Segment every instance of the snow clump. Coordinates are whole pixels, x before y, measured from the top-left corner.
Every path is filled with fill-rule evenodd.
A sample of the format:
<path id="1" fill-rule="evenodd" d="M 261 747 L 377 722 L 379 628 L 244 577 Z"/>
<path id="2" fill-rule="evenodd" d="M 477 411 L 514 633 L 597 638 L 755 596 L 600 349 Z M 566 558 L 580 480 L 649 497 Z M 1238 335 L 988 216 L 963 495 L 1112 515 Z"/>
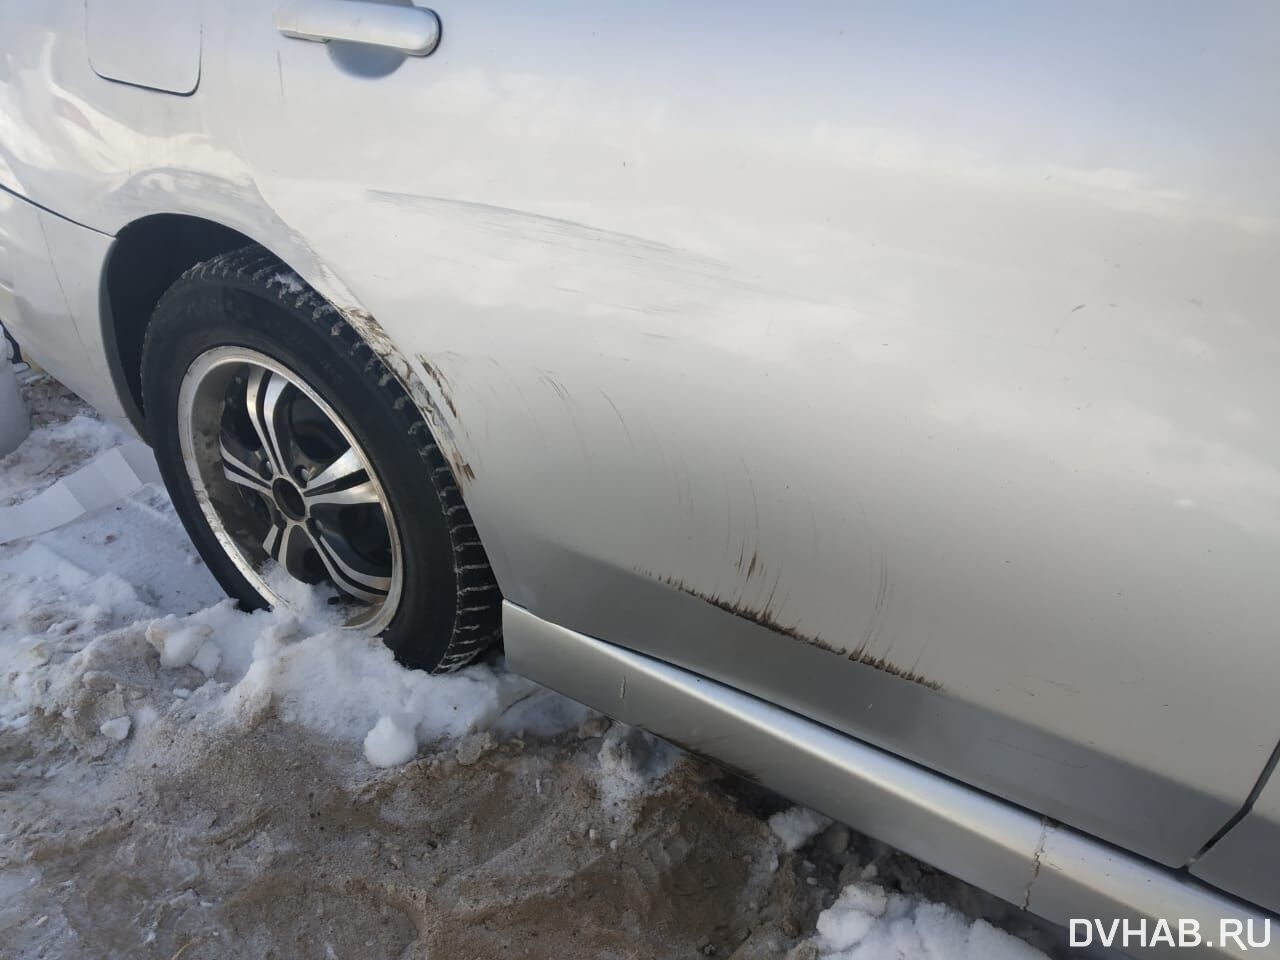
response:
<path id="1" fill-rule="evenodd" d="M 832 823 L 831 819 L 808 808 L 799 805 L 793 807 L 770 816 L 768 823 L 786 851 L 791 852 L 797 851 Z"/>

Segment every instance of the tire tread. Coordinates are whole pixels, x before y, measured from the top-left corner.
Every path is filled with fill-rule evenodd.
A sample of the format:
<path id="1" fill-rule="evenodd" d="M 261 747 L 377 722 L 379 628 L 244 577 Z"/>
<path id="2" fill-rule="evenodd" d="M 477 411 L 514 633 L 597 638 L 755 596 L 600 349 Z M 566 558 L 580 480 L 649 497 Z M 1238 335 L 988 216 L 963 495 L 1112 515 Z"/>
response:
<path id="1" fill-rule="evenodd" d="M 427 466 L 425 474 L 439 500 L 449 533 L 457 591 L 451 636 L 432 673 L 454 672 L 470 663 L 501 638 L 501 593 L 451 467 L 435 442 L 430 427 L 396 374 L 331 304 L 274 255 L 255 244 L 210 258 L 189 268 L 161 298 L 155 310 L 159 313 L 180 288 L 191 283 L 232 284 L 264 294 L 310 320 L 337 342 L 335 348 L 362 363 L 366 375 L 387 398 L 390 408 L 401 418 L 407 439 Z M 149 327 L 142 352 L 142 367 L 147 365 L 153 329 Z M 476 602 L 481 595 L 490 597 L 485 603 Z"/>

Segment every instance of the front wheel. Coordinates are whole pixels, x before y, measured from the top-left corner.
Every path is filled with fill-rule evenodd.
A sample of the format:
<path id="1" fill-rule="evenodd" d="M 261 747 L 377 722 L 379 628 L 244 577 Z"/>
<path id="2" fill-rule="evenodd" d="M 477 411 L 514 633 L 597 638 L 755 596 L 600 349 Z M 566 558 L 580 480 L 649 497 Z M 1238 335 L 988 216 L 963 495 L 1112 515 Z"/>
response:
<path id="1" fill-rule="evenodd" d="M 395 377 L 329 304 L 263 248 L 252 246 L 213 258 L 189 270 L 164 294 L 153 315 L 143 353 L 142 382 L 148 432 L 174 505 L 205 562 L 227 592 L 247 608 L 288 607 L 320 598 L 351 628 L 379 634 L 406 665 L 443 672 L 468 663 L 499 635 L 499 590 L 460 492 L 423 419 Z"/>

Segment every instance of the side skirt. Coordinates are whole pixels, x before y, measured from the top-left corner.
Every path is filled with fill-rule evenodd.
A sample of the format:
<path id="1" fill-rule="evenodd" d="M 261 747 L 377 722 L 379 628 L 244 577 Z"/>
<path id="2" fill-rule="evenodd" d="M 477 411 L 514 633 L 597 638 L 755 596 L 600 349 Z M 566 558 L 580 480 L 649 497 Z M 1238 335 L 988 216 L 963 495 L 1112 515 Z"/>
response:
<path id="1" fill-rule="evenodd" d="M 1253 920 L 1256 931 L 1267 918 L 1280 936 L 1280 920 L 1176 872 L 1134 856 L 756 698 L 671 665 L 547 622 L 513 604 L 504 603 L 503 624 L 508 665 L 515 671 L 613 717 L 716 760 L 807 805 L 1061 926 L 1076 918 L 1128 922 L 1131 930 L 1145 917 L 1149 939 L 1159 918 L 1169 922 L 1176 943 L 1179 919 L 1196 919 L 1212 950 L 1202 945 L 1198 956 L 1253 958 L 1274 954 L 1218 943 L 1220 919 Z M 1155 946 L 1140 955 L 1186 957 L 1186 948 Z"/>

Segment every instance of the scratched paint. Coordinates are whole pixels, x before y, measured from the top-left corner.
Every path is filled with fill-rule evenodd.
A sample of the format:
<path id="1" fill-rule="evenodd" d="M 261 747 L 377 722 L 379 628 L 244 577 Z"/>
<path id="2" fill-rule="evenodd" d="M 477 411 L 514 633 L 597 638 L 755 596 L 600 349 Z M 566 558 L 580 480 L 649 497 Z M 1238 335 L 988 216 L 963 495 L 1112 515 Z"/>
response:
<path id="1" fill-rule="evenodd" d="M 876 657 L 864 652 L 863 648 L 847 651 L 817 636 L 811 636 L 776 621 L 767 610 L 756 610 L 739 603 L 703 594 L 680 581 L 669 578 L 662 578 L 664 583 L 735 616 L 749 621 L 778 634 L 875 669 L 895 677 L 938 691 L 943 689 L 942 684 L 893 663 L 883 656 Z"/>

